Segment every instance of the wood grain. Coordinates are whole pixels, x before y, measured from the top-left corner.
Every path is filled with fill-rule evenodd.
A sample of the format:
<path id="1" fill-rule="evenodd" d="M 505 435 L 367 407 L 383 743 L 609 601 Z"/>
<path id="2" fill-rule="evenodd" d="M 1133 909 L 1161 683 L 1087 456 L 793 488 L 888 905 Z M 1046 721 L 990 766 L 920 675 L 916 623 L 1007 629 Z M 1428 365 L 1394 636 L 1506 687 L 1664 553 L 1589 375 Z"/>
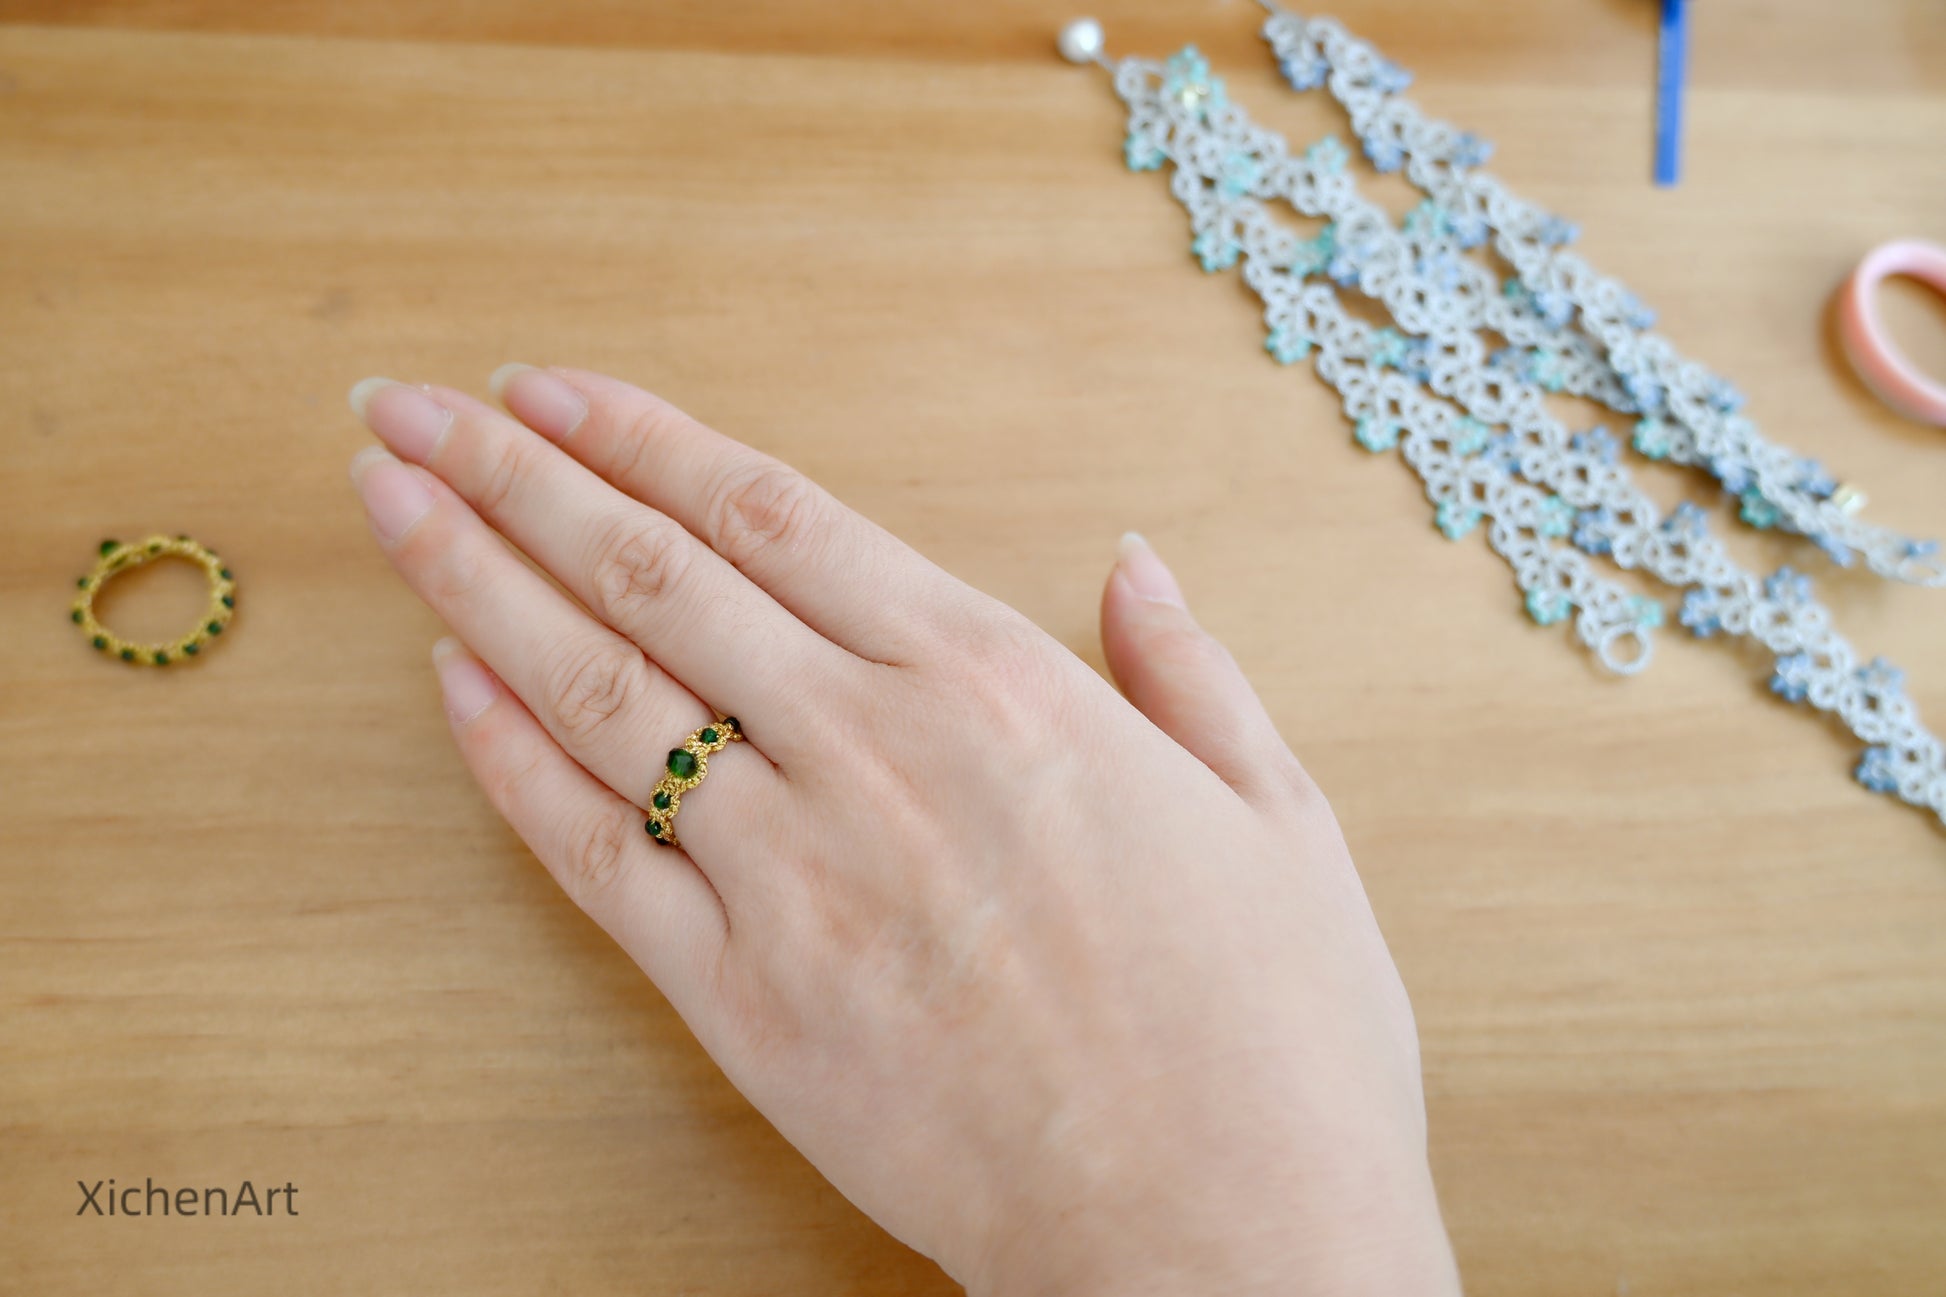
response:
<path id="1" fill-rule="evenodd" d="M 370 546 L 342 474 L 362 440 L 342 393 L 367 372 L 474 386 L 503 359 L 573 362 L 630 376 L 806 469 L 952 570 L 1014 603 L 1097 663 L 1095 597 L 1120 530 L 1150 534 L 1332 795 L 1413 994 L 1425 1042 L 1434 1159 L 1463 1268 L 1479 1294 L 1924 1294 L 1946 1280 L 1946 833 L 1848 781 L 1853 743 L 1763 694 L 1761 662 L 1670 636 L 1646 677 L 1614 681 L 1522 617 L 1505 567 L 1479 544 L 1440 541 L 1409 475 L 1353 449 L 1321 386 L 1263 361 L 1255 311 L 1234 280 L 1201 278 L 1161 182 L 1120 168 L 1118 108 L 1098 77 L 1052 58 L 1059 5 L 474 3 L 0 0 L 0 617 L 10 633 L 0 676 L 0 1292 L 945 1293 L 951 1285 L 848 1206 L 720 1078 L 652 986 L 565 902 L 475 792 L 450 749 L 425 655 L 438 631 Z M 1588 255 L 1660 307 L 1668 334 L 1745 387 L 1765 428 L 1866 486 L 1879 518 L 1921 533 L 1946 530 L 1946 439 L 1882 411 L 1837 364 L 1823 306 L 1848 264 L 1880 238 L 1946 233 L 1946 12 L 1930 0 L 1698 5 L 1688 179 L 1672 193 L 1647 186 L 1650 3 L 1346 0 L 1339 15 L 1418 71 L 1420 102 L 1497 140 L 1501 175 L 1584 225 Z M 69 632 L 65 594 L 101 536 L 188 530 L 232 559 L 243 594 L 235 632 L 193 670 L 143 674 L 96 661 Z M 1854 642 L 1907 664 L 1924 713 L 1946 725 L 1946 597 L 1828 572 L 1788 544 L 1755 542 L 1747 555 L 1809 564 Z M 1295 132 L 1326 121 L 1276 93 L 1248 5 L 1127 2 L 1102 12 L 1115 50 L 1154 53 L 1197 40 L 1262 116 Z M 77 1220 L 77 1179 L 301 1185 L 293 1220 Z M 1946 372 L 1938 312 L 1903 298 L 1896 327 Z M 167 620 L 170 588 L 130 591 L 123 614 Z M 1659 492 L 1708 499 L 1699 482 L 1661 476 Z"/>

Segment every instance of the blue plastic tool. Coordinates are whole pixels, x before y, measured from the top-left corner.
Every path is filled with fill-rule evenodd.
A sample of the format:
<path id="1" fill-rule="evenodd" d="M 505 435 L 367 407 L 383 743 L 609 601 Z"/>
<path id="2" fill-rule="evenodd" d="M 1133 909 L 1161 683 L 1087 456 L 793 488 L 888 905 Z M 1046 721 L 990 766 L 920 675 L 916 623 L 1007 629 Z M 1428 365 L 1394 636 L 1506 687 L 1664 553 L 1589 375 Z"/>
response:
<path id="1" fill-rule="evenodd" d="M 1655 148 L 1654 179 L 1657 186 L 1673 186 L 1679 181 L 1681 160 L 1681 137 L 1688 26 L 1686 0 L 1662 0 L 1658 53 L 1658 69 L 1655 120 Z"/>

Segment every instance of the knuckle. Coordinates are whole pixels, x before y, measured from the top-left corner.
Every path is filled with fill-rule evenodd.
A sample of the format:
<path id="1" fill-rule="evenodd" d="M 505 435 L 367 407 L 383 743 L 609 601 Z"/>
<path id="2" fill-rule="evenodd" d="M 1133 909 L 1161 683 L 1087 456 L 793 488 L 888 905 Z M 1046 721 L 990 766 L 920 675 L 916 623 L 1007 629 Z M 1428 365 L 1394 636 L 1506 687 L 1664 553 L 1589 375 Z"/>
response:
<path id="1" fill-rule="evenodd" d="M 418 542 L 423 569 L 424 590 L 427 600 L 435 609 L 472 603 L 489 584 L 491 571 L 490 554 L 483 546 L 464 543 L 443 529 L 438 532 L 430 532 Z"/>
<path id="2" fill-rule="evenodd" d="M 642 686 L 645 668 L 641 654 L 625 642 L 605 638 L 592 645 L 580 645 L 565 653 L 551 676 L 550 698 L 552 711 L 562 736 L 574 745 L 587 745 L 633 703 Z"/>
<path id="3" fill-rule="evenodd" d="M 637 406 L 621 419 L 609 450 L 604 476 L 614 481 L 625 482 L 643 475 L 648 470 L 651 449 L 675 430 L 685 417 L 673 406 L 656 398 L 644 395 Z"/>
<path id="4" fill-rule="evenodd" d="M 1045 632 L 1024 615 L 997 601 L 987 601 L 983 595 L 982 600 L 990 605 L 974 627 L 959 638 L 976 669 L 1006 674 L 1019 669 L 1024 662 L 1036 660 L 1042 656 L 1048 638 Z"/>
<path id="5" fill-rule="evenodd" d="M 721 486 L 709 515 L 712 537 L 719 552 L 739 566 L 768 547 L 787 547 L 812 533 L 813 514 L 817 506 L 816 490 L 802 475 L 780 463 L 765 462 L 732 474 Z"/>
<path id="6" fill-rule="evenodd" d="M 1058 656 L 1047 653 L 1045 633 L 1016 613 L 991 624 L 970 644 L 965 676 L 951 684 L 955 693 L 960 693 L 992 721 L 1023 737 L 1045 731 L 1049 717 L 1062 711 L 1061 701 L 1070 685 Z"/>
<path id="7" fill-rule="evenodd" d="M 563 886 L 574 900 L 585 909 L 597 898 L 612 888 L 625 867 L 634 835 L 629 822 L 615 814 L 603 814 L 592 818 L 574 831 L 564 866 Z"/>
<path id="8" fill-rule="evenodd" d="M 491 455 L 472 498 L 475 508 L 484 515 L 500 515 L 508 505 L 526 471 L 526 454 L 519 439 L 509 439 L 509 444 L 499 449 Z"/>
<path id="9" fill-rule="evenodd" d="M 641 516 L 625 515 L 608 526 L 596 549 L 595 569 L 592 582 L 600 613 L 614 625 L 633 618 L 661 601 L 681 583 L 688 560 L 672 528 L 658 525 Z"/>
<path id="10" fill-rule="evenodd" d="M 1231 666 L 1232 660 L 1224 646 L 1195 623 L 1184 619 L 1162 627 L 1152 629 L 1141 649 L 1155 663 L 1170 672 L 1204 674 Z"/>
<path id="11" fill-rule="evenodd" d="M 483 753 L 481 781 L 492 803 L 511 818 L 510 809 L 520 806 L 522 790 L 529 786 L 541 767 L 541 758 L 537 753 L 521 759 L 508 760 L 503 746 L 481 737 L 483 733 L 476 727 L 470 727 L 461 741 L 477 744 L 475 751 Z"/>

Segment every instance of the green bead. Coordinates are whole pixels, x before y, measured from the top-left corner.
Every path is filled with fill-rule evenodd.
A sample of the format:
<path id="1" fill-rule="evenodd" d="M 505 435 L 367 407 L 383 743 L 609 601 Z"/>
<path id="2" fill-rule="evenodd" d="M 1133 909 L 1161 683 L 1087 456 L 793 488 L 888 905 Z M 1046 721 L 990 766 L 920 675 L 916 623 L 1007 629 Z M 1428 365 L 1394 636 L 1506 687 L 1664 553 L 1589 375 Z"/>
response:
<path id="1" fill-rule="evenodd" d="M 105 539 L 100 543 L 99 552 L 102 556 L 107 556 L 120 545 L 120 542 L 111 538 Z"/>
<path id="2" fill-rule="evenodd" d="M 192 656 L 199 654 L 200 645 L 196 643 L 188 643 L 183 648 L 183 653 Z"/>
<path id="3" fill-rule="evenodd" d="M 107 641 L 105 637 L 101 636 L 95 636 L 92 640 L 93 647 L 98 650 L 105 650 L 107 646 Z"/>
<path id="4" fill-rule="evenodd" d="M 718 739 L 718 732 L 713 728 L 704 728 L 699 732 L 699 737 L 702 742 L 707 745 L 712 745 L 716 743 Z"/>
<path id="5" fill-rule="evenodd" d="M 165 665 L 169 663 L 170 659 L 168 653 L 158 651 L 153 654 L 153 660 L 156 665 Z"/>
<path id="6" fill-rule="evenodd" d="M 220 622 L 212 621 L 206 625 L 207 632 L 212 635 L 217 635 L 222 633 L 223 627 Z"/>
<path id="7" fill-rule="evenodd" d="M 693 776 L 697 769 L 698 763 L 696 755 L 685 749 L 676 749 L 669 752 L 667 760 L 667 770 L 678 779 L 687 779 Z"/>
<path id="8" fill-rule="evenodd" d="M 648 834 L 652 837 L 660 839 L 662 835 L 662 829 L 660 824 L 655 820 L 651 819 L 646 822 L 645 827 Z"/>
<path id="9" fill-rule="evenodd" d="M 132 662 L 136 659 L 134 650 L 126 648 L 120 651 L 120 656 L 123 661 Z"/>
<path id="10" fill-rule="evenodd" d="M 740 723 L 736 717 L 732 716 L 724 718 L 723 723 L 732 731 L 736 733 L 741 733 Z"/>
<path id="11" fill-rule="evenodd" d="M 74 623 L 78 624 L 83 621 L 83 611 L 78 608 L 71 611 L 71 619 Z"/>
<path id="12" fill-rule="evenodd" d="M 163 547 L 161 542 L 152 542 L 148 547 L 150 554 L 159 553 Z"/>
<path id="13" fill-rule="evenodd" d="M 219 570 L 219 574 L 222 579 L 228 581 L 234 579 L 231 571 L 225 567 Z"/>
<path id="14" fill-rule="evenodd" d="M 234 608 L 234 600 L 233 596 L 226 594 L 221 597 L 221 603 L 227 608 Z"/>
<path id="15" fill-rule="evenodd" d="M 656 792 L 651 801 L 655 810 L 667 810 L 672 800 L 668 792 Z"/>
<path id="16" fill-rule="evenodd" d="M 83 576 L 77 579 L 77 588 L 86 589 L 88 585 L 89 577 Z"/>

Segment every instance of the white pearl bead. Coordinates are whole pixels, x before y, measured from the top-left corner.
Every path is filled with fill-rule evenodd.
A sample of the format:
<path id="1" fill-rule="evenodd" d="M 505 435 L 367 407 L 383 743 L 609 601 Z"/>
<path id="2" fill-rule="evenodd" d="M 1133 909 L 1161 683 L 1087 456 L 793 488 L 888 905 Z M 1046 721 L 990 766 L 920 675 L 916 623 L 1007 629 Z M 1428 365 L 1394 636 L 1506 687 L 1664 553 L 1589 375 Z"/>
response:
<path id="1" fill-rule="evenodd" d="M 1099 22 L 1091 18 L 1082 18 L 1070 22 L 1059 34 L 1058 47 L 1063 57 L 1071 63 L 1080 64 L 1091 62 L 1100 56 L 1104 48 L 1104 34 Z"/>

